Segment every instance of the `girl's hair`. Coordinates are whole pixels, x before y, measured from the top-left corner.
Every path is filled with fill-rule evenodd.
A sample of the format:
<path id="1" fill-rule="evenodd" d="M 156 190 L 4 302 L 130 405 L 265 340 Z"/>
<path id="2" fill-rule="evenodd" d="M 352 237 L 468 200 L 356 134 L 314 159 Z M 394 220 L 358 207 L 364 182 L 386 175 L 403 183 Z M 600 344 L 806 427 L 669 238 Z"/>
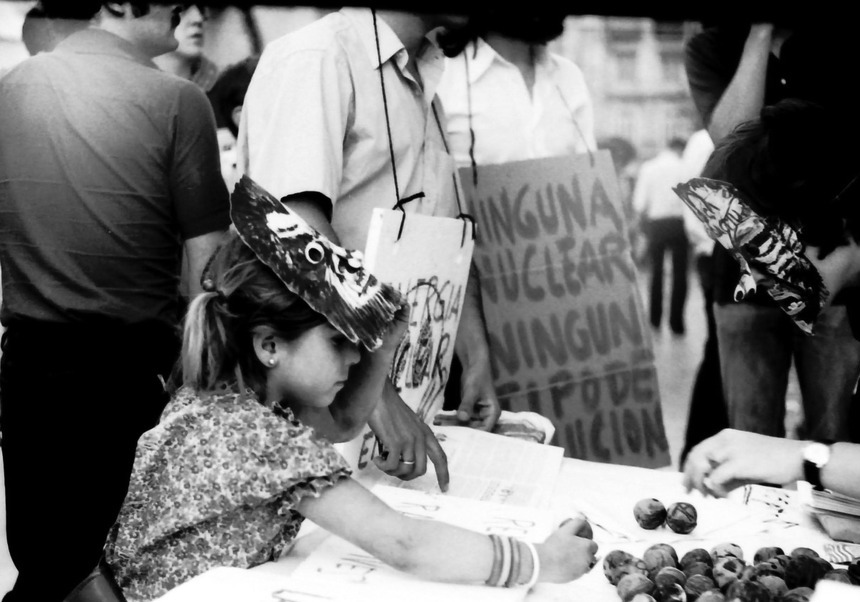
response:
<path id="1" fill-rule="evenodd" d="M 263 400 L 266 380 L 265 370 L 257 358 L 253 345 L 253 335 L 256 327 L 269 326 L 284 340 L 294 340 L 309 329 L 328 322 L 324 316 L 314 311 L 300 298 L 288 290 L 269 268 L 257 258 L 251 249 L 246 246 L 235 232 L 231 230 L 228 240 L 214 252 L 202 276 L 204 291 L 191 301 L 185 318 L 181 358 L 181 383 L 202 390 L 211 390 L 220 384 L 236 383 L 241 387 L 250 386 Z"/>

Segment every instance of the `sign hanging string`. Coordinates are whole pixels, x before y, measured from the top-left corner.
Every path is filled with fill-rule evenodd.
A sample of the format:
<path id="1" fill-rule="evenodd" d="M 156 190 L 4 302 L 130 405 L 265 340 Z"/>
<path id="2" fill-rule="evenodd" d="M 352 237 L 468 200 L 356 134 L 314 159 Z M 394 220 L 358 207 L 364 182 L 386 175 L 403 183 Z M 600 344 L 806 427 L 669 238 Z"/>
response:
<path id="1" fill-rule="evenodd" d="M 389 152 L 395 190 L 396 202 L 393 209 L 398 209 L 403 213 L 397 239 L 400 240 L 405 222 L 405 210 L 403 206 L 410 201 L 425 197 L 425 192 L 419 192 L 401 199 L 397 173 L 391 126 L 387 100 L 387 96 L 384 76 L 376 11 L 371 9 L 377 55 L 383 104 L 389 148 Z M 464 223 L 463 236 L 461 240 L 461 246 L 465 243 L 466 225 L 467 220 L 472 226 L 472 238 L 475 238 L 475 222 L 473 217 L 463 211 L 458 184 L 456 178 L 456 173 L 452 173 L 453 186 L 458 210 L 458 219 L 463 219 Z M 450 151 L 442 124 L 438 114 L 434 100 L 431 100 L 431 108 L 446 152 L 450 157 Z"/>

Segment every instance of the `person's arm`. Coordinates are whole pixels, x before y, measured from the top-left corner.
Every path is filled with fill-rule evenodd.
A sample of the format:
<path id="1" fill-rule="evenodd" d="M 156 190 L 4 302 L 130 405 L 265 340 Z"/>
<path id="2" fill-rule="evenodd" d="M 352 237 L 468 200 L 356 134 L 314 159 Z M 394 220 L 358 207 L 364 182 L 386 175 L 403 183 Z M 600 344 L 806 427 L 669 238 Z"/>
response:
<path id="1" fill-rule="evenodd" d="M 482 584 L 490 577 L 494 558 L 493 544 L 488 536 L 442 522 L 410 518 L 394 510 L 354 480 L 346 479 L 324 490 L 319 497 L 308 496 L 302 499 L 298 509 L 301 514 L 327 530 L 347 540 L 394 568 L 430 580 L 460 583 Z M 597 546 L 593 541 L 576 535 L 584 525 L 584 520 L 577 518 L 564 523 L 544 542 L 536 545 L 540 563 L 539 581 L 560 583 L 570 581 L 584 575 L 593 564 Z M 524 554 L 524 574 L 531 575 L 531 555 Z"/>
<path id="2" fill-rule="evenodd" d="M 200 276 L 212 253 L 224 239 L 230 223 L 229 210 L 229 195 L 221 174 L 219 150 L 212 108 L 203 92 L 193 85 L 189 84 L 180 91 L 178 108 L 173 135 L 173 150 L 169 172 L 169 184 L 175 204 L 175 214 L 184 243 L 182 293 L 191 298 L 201 292 Z"/>
<path id="3" fill-rule="evenodd" d="M 227 229 L 212 232 L 191 238 L 186 240 L 184 244 L 185 259 L 187 268 L 184 274 L 186 280 L 184 288 L 187 292 L 189 299 L 202 292 L 201 283 L 201 275 L 211 255 L 225 239 Z"/>
<path id="4" fill-rule="evenodd" d="M 281 198 L 307 194 L 318 195 L 336 203 L 339 196 L 344 163 L 343 146 L 352 119 L 353 107 L 352 77 L 338 47 L 332 46 L 307 48 L 304 44 L 305 38 L 298 36 L 290 46 L 287 38 L 263 53 L 248 88 L 242 108 L 237 145 L 238 168 L 276 197 Z M 334 233 L 324 227 L 331 220 L 327 217 L 324 222 L 311 224 L 327 236 Z"/>
<path id="5" fill-rule="evenodd" d="M 301 421 L 314 427 L 316 431 L 334 443 L 348 441 L 360 434 L 382 395 L 397 345 L 407 329 L 409 310 L 409 306 L 404 304 L 391 324 L 381 346 L 372 353 L 361 347 L 361 361 L 351 369 L 347 383 L 337 396 L 334 403 L 325 408 L 302 407 L 295 411 Z"/>
<path id="6" fill-rule="evenodd" d="M 755 24 L 751 27 L 736 71 L 713 111 L 710 122 L 706 125 L 713 141 L 716 145 L 740 123 L 757 118 L 764 104 L 767 67 L 772 45 L 773 26 L 769 24 Z"/>
<path id="7" fill-rule="evenodd" d="M 417 478 L 426 473 L 428 456 L 435 467 L 441 491 L 447 491 L 449 480 L 446 455 L 432 431 L 402 399 L 386 376 L 380 399 L 373 407 L 367 422 L 387 453 L 374 459 L 375 465 L 388 474 L 406 480 Z M 297 194 L 282 199 L 288 207 L 297 212 L 312 226 L 335 242 L 339 240 L 332 227 L 321 199 L 321 195 Z M 343 416 L 349 412 L 349 398 L 340 394 L 329 408 L 333 417 Z M 400 460 L 407 460 L 406 465 Z M 348 424 L 343 428 L 350 428 Z"/>
<path id="8" fill-rule="evenodd" d="M 837 247 L 825 257 L 820 257 L 820 251 L 817 247 L 807 246 L 804 254 L 818 271 L 830 294 L 828 303 L 843 289 L 855 283 L 860 275 L 860 245 L 849 236 L 849 244 Z"/>
<path id="9" fill-rule="evenodd" d="M 833 444 L 831 448 L 831 456 L 829 461 L 821 470 L 820 476 L 824 487 L 832 491 L 860 499 L 860 445 L 852 443 L 842 442 Z"/>
<path id="10" fill-rule="evenodd" d="M 490 364 L 490 354 L 482 305 L 480 282 L 477 266 L 473 263 L 471 267 L 464 299 L 463 313 L 461 318 L 455 343 L 455 351 L 463 367 L 461 382 L 461 399 L 456 417 L 462 422 L 467 422 L 479 430 L 492 431 L 499 417 L 501 410 L 493 382 Z"/>
<path id="11" fill-rule="evenodd" d="M 370 416 L 368 424 L 385 452 L 374 458 L 374 464 L 388 474 L 406 480 L 412 480 L 426 473 L 428 457 L 433 464 L 441 491 L 447 491 L 450 479 L 447 462 L 447 456 L 432 431 L 402 399 L 393 384 L 388 378 L 381 399 Z"/>
<path id="12" fill-rule="evenodd" d="M 689 489 L 696 489 L 706 494 L 724 496 L 734 488 L 753 483 L 788 484 L 804 478 L 802 451 L 809 441 L 792 440 L 731 429 L 725 429 L 719 433 L 697 445 L 689 453 L 684 466 L 684 484 Z M 860 445 L 849 443 L 837 443 L 832 446 L 830 461 L 821 470 L 822 484 L 827 488 L 842 494 L 860 498 Z"/>

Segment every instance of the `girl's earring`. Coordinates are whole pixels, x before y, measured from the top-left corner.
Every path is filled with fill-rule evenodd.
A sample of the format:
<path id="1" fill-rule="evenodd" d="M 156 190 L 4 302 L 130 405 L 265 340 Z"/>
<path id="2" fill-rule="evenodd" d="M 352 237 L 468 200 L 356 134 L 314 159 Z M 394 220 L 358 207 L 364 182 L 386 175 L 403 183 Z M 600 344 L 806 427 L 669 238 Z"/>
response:
<path id="1" fill-rule="evenodd" d="M 268 364 L 271 366 L 275 366 L 277 362 L 277 359 L 273 357 L 268 359 Z"/>

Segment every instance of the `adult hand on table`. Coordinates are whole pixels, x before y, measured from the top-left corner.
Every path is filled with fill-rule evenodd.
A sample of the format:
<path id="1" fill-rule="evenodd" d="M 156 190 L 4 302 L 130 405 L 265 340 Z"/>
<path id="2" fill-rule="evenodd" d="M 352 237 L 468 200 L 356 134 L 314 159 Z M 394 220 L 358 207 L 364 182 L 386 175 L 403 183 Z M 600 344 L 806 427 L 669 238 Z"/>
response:
<path id="1" fill-rule="evenodd" d="M 696 489 L 706 494 L 722 497 L 732 490 L 745 484 L 758 483 L 786 484 L 803 478 L 803 466 L 802 451 L 807 442 L 767 436 L 733 429 L 726 429 L 700 443 L 690 451 L 685 462 L 683 482 L 687 490 Z"/>
<path id="2" fill-rule="evenodd" d="M 373 460 L 378 467 L 389 475 L 405 480 L 409 480 L 425 475 L 427 468 L 427 457 L 434 464 L 440 489 L 444 492 L 448 489 L 449 479 L 447 456 L 431 430 L 401 398 L 390 381 L 387 381 L 380 401 L 370 416 L 368 424 L 381 444 L 384 452 Z"/>
<path id="3" fill-rule="evenodd" d="M 461 422 L 468 422 L 471 427 L 485 431 L 492 431 L 501 413 L 500 405 L 493 385 L 489 362 L 488 354 L 481 354 L 473 352 L 463 364 L 463 372 L 461 380 L 461 401 L 457 411 L 457 419 Z"/>
<path id="4" fill-rule="evenodd" d="M 587 573 L 596 563 L 596 553 L 599 547 L 591 538 L 581 536 L 591 531 L 586 519 L 578 517 L 564 521 L 543 543 L 536 546 L 539 554 L 541 570 L 541 581 L 560 583 L 568 582 L 576 579 Z"/>

